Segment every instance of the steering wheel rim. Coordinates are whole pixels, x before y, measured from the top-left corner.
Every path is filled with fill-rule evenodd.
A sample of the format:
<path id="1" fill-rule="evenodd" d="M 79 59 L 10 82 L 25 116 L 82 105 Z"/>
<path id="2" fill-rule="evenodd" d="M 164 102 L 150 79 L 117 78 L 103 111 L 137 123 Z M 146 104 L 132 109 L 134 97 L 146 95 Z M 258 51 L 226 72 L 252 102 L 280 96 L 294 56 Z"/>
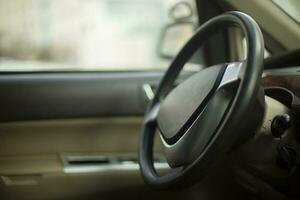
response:
<path id="1" fill-rule="evenodd" d="M 260 81 L 263 70 L 263 61 L 264 45 L 262 34 L 256 22 L 249 16 L 243 13 L 234 11 L 226 13 L 211 19 L 202 25 L 185 45 L 174 59 L 170 66 L 163 77 L 156 91 L 155 95 L 146 112 L 139 143 L 139 161 L 142 174 L 145 180 L 149 185 L 160 188 L 164 188 L 181 184 L 187 185 L 187 181 L 190 185 L 205 175 L 207 171 L 213 166 L 218 163 L 221 159 L 215 159 L 215 157 L 221 157 L 245 136 L 241 136 L 238 132 L 232 131 L 239 124 L 240 120 L 244 118 L 246 113 L 252 108 L 256 101 L 258 96 L 263 97 L 260 88 Z M 238 83 L 233 99 L 230 103 L 230 107 L 226 111 L 226 115 L 222 116 L 222 120 L 208 142 L 199 154 L 192 162 L 171 168 L 170 172 L 162 176 L 158 176 L 154 168 L 152 155 L 153 153 L 153 142 L 155 131 L 158 125 L 157 119 L 161 108 L 161 101 L 168 96 L 173 87 L 173 84 L 184 65 L 197 49 L 212 35 L 221 30 L 233 26 L 239 27 L 244 33 L 247 45 L 247 53 L 246 60 L 240 63 L 231 63 L 232 67 L 239 70 L 237 75 Z M 223 79 L 229 66 L 228 63 L 222 72 L 219 73 Z M 164 144 L 166 138 L 161 137 Z M 260 100 L 260 105 L 264 103 Z"/>

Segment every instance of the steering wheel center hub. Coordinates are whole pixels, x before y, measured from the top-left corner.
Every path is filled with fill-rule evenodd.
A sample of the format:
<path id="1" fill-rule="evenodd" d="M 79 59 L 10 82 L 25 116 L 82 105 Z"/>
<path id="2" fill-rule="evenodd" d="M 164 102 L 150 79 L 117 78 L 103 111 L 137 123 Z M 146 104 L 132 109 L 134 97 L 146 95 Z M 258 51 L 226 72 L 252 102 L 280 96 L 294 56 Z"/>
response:
<path id="1" fill-rule="evenodd" d="M 161 105 L 158 115 L 158 127 L 164 140 L 170 145 L 176 143 L 189 128 L 206 106 L 208 102 L 212 97 L 217 89 L 220 83 L 225 70 L 225 65 L 219 65 L 217 66 L 211 67 L 203 70 L 197 73 L 182 83 L 178 86 L 166 97 Z"/>

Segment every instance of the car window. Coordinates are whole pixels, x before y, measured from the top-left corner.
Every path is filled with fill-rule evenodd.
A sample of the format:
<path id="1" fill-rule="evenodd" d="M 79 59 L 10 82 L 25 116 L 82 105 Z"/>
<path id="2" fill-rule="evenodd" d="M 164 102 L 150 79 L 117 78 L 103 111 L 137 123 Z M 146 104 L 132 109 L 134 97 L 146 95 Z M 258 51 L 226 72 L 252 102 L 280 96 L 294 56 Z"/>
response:
<path id="1" fill-rule="evenodd" d="M 174 22 L 169 13 L 170 8 L 178 2 L 178 0 L 12 0 L 10 1 L 0 1 L 0 71 L 30 71 L 53 70 L 140 70 L 165 69 L 171 60 L 159 54 L 159 48 L 165 48 L 172 51 L 180 38 L 188 39 L 191 32 L 175 30 L 172 37 L 168 37 L 168 45 L 161 47 L 161 33 L 165 26 Z M 197 16 L 194 1 L 186 0 L 192 11 L 186 18 L 192 24 L 197 23 Z M 187 12 L 179 8 L 174 14 Z"/>
<path id="2" fill-rule="evenodd" d="M 297 22 L 300 23 L 300 1 L 298 0 L 273 0 L 274 3 L 285 12 Z"/>

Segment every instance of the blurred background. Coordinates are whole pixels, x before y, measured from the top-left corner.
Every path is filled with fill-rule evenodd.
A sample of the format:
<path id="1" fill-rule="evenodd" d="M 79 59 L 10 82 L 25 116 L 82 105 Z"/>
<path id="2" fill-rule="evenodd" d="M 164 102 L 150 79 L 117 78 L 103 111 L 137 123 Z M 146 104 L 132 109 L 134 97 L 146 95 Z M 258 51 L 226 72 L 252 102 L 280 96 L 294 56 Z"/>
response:
<path id="1" fill-rule="evenodd" d="M 171 7 L 176 4 L 179 0 L 16 0 L 10 1 L 0 0 L 0 71 L 25 71 L 54 70 L 127 70 L 165 69 L 170 61 L 157 53 L 161 32 L 164 27 L 173 20 L 168 13 Z M 168 50 L 178 49 L 177 45 L 182 45 L 192 34 L 189 26 L 184 29 L 172 31 L 173 37 L 168 36 L 168 45 L 164 48 Z M 187 1 L 192 11 L 187 18 L 191 22 L 196 23 L 195 5 L 193 1 Z M 191 12 L 180 8 L 175 12 Z"/>

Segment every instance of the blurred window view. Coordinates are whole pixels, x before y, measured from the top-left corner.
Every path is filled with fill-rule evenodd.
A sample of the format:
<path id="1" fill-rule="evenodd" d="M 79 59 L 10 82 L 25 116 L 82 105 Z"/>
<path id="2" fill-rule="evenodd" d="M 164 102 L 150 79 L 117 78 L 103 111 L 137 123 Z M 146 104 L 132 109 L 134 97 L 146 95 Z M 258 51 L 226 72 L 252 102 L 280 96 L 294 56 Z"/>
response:
<path id="1" fill-rule="evenodd" d="M 300 12 L 299 14 L 300 6 L 300 0 L 273 0 L 273 2 L 285 12 L 296 21 L 299 23 L 300 23 Z"/>
<path id="2" fill-rule="evenodd" d="M 187 24 L 197 24 L 197 17 L 194 2 L 190 0 L 186 0 L 188 7 L 177 8 L 170 15 L 170 10 L 179 0 L 14 0 L 8 1 L 0 0 L 0 71 L 25 71 L 58 70 L 139 70 L 166 69 L 172 55 L 167 56 L 160 50 L 164 48 L 166 52 L 171 52 L 180 48 L 175 46 L 181 45 L 190 37 L 194 30 L 189 27 L 184 30 L 178 28 L 170 32 L 171 36 L 165 35 L 167 39 L 161 34 L 169 24 L 176 24 L 176 20 L 182 21 L 186 20 Z"/>

